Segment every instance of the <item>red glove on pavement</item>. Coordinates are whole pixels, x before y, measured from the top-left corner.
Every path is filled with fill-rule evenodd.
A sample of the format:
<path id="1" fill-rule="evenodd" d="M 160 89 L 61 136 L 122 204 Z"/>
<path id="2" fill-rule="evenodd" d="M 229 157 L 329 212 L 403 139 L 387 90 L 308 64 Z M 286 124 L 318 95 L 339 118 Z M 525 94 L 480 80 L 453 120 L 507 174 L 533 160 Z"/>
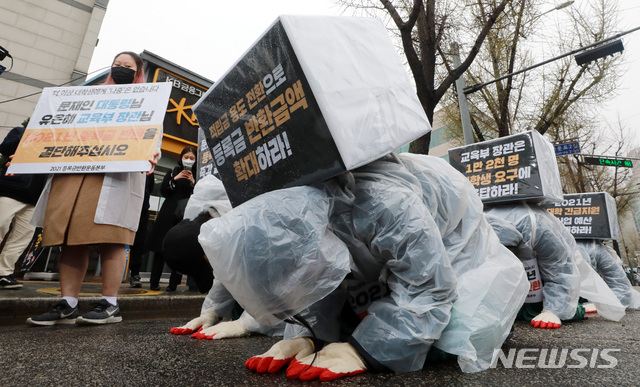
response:
<path id="1" fill-rule="evenodd" d="M 170 334 L 181 335 L 185 335 L 190 334 L 201 329 L 207 328 L 215 324 L 220 319 L 213 310 L 209 310 L 202 312 L 201 316 L 200 316 L 190 321 L 186 324 L 180 327 L 174 327 L 170 329 Z"/>
<path id="2" fill-rule="evenodd" d="M 291 379 L 298 378 L 303 381 L 318 379 L 322 381 L 329 381 L 344 377 L 364 373 L 367 369 L 365 363 L 351 344 L 347 343 L 333 343 L 326 346 L 318 352 L 314 362 L 314 354 L 310 355 L 300 360 L 295 359 L 287 369 L 287 377 Z M 313 360 L 313 365 L 309 366 Z"/>
<path id="3" fill-rule="evenodd" d="M 581 305 L 585 308 L 585 312 L 586 314 L 597 313 L 597 309 L 594 303 L 585 303 Z"/>
<path id="4" fill-rule="evenodd" d="M 562 326 L 561 321 L 554 313 L 548 311 L 543 311 L 531 321 L 531 325 L 536 328 L 547 329 L 556 329 Z"/>
<path id="5" fill-rule="evenodd" d="M 284 366 L 294 359 L 301 359 L 309 355 L 313 354 L 314 350 L 313 342 L 307 338 L 297 338 L 292 340 L 282 340 L 272 346 L 268 351 L 263 354 L 249 358 L 245 363 L 246 368 L 259 373 L 274 373 L 278 371 Z"/>
<path id="6" fill-rule="evenodd" d="M 248 336 L 249 332 L 242 323 L 241 320 L 231 321 L 221 322 L 208 328 L 204 328 L 193 334 L 191 337 L 199 339 L 218 339 L 238 337 Z"/>

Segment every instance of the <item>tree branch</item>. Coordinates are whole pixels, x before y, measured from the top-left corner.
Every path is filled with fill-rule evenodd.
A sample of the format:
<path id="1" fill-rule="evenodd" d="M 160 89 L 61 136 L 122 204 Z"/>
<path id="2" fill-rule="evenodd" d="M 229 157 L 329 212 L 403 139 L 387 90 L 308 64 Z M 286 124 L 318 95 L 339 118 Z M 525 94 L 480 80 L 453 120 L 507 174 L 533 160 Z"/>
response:
<path id="1" fill-rule="evenodd" d="M 500 4 L 494 10 L 489 17 L 487 21 L 478 35 L 475 42 L 466 58 L 462 62 L 460 66 L 452 72 L 444 79 L 439 87 L 435 90 L 434 95 L 438 101 L 455 80 L 459 78 L 469 67 L 477 55 L 487 35 L 510 0 L 502 0 Z"/>

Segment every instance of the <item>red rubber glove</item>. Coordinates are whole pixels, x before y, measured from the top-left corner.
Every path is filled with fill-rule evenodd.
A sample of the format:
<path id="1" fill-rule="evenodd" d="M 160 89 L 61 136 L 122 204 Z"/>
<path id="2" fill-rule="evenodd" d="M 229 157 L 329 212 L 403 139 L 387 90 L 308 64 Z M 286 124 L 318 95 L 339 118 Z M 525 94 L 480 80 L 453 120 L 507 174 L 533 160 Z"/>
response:
<path id="1" fill-rule="evenodd" d="M 536 328 L 547 329 L 556 329 L 562 326 L 561 321 L 554 313 L 548 311 L 543 311 L 531 321 L 531 325 Z"/>
<path id="2" fill-rule="evenodd" d="M 231 321 L 221 322 L 215 325 L 200 330 L 192 335 L 191 337 L 199 339 L 209 339 L 207 340 L 218 339 L 240 337 L 249 336 L 249 331 L 245 327 L 241 320 Z"/>
<path id="3" fill-rule="evenodd" d="M 597 309 L 594 303 L 585 303 L 581 305 L 585 308 L 585 312 L 586 314 L 597 313 Z"/>
<path id="4" fill-rule="evenodd" d="M 202 312 L 201 316 L 200 316 L 190 321 L 186 324 L 180 327 L 174 327 L 170 329 L 170 334 L 180 335 L 184 335 L 191 334 L 202 329 L 207 328 L 215 324 L 220 319 L 213 310 L 209 310 Z"/>
<path id="5" fill-rule="evenodd" d="M 292 340 L 282 340 L 272 346 L 268 351 L 263 354 L 249 358 L 245 363 L 246 368 L 259 373 L 275 373 L 294 359 L 301 359 L 314 353 L 314 347 L 313 342 L 307 338 L 297 338 Z"/>
<path id="6" fill-rule="evenodd" d="M 310 355 L 300 360 L 295 359 L 287 369 L 287 377 L 291 379 L 298 379 L 305 381 L 316 379 L 323 381 L 330 381 L 344 377 L 364 373 L 367 369 L 365 363 L 351 344 L 347 343 L 333 343 L 326 346 L 318 352 L 314 362 L 314 354 Z"/>

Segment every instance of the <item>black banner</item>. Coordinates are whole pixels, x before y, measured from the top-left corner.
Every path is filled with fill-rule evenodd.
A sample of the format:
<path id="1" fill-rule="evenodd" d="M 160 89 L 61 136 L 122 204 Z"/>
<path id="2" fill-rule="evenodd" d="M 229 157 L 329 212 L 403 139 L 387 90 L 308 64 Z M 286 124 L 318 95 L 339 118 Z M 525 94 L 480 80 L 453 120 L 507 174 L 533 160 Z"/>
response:
<path id="1" fill-rule="evenodd" d="M 216 167 L 233 206 L 238 205 L 262 193 L 277 189 L 314 183 L 334 176 L 345 170 L 334 141 L 280 21 L 278 21 L 202 99 L 195 112 L 203 129 Z"/>
<path id="2" fill-rule="evenodd" d="M 197 161 L 198 169 L 196 172 L 197 180 L 214 173 L 215 167 L 210 149 L 209 149 L 204 132 L 201 127 L 198 130 L 198 149 Z"/>
<path id="3" fill-rule="evenodd" d="M 16 266 L 17 272 L 26 272 L 31 270 L 38 258 L 49 248 L 45 247 L 41 247 L 40 244 L 42 240 L 42 228 L 38 227 L 35 231 L 30 242 L 27 247 L 21 255 Z"/>
<path id="4" fill-rule="evenodd" d="M 610 214 L 609 211 L 615 211 L 615 208 L 611 208 L 607 205 L 606 194 L 601 192 L 599 193 L 585 193 L 564 195 L 564 200 L 560 203 L 544 203 L 542 206 L 559 219 L 567 228 L 576 239 L 617 239 L 617 225 L 611 224 L 612 215 L 616 215 L 612 218 L 617 220 L 617 214 Z"/>
<path id="5" fill-rule="evenodd" d="M 450 164 L 467 177 L 484 203 L 519 200 L 540 197 L 544 194 L 539 169 L 539 165 L 536 155 L 531 134 L 528 132 L 451 149 L 449 153 Z"/>

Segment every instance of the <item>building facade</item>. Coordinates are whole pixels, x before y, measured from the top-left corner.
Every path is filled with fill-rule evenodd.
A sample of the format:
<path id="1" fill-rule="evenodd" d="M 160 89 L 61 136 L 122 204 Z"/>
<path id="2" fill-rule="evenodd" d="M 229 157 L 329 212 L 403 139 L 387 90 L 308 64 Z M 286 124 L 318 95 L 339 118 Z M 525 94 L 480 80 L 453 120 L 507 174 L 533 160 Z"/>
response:
<path id="1" fill-rule="evenodd" d="M 13 0 L 0 2 L 0 46 L 9 53 L 0 63 L 5 69 L 0 75 L 0 138 L 4 138 L 10 129 L 21 124 L 30 117 L 37 102 L 42 88 L 66 85 L 77 85 L 85 81 L 90 63 L 109 0 Z"/>

